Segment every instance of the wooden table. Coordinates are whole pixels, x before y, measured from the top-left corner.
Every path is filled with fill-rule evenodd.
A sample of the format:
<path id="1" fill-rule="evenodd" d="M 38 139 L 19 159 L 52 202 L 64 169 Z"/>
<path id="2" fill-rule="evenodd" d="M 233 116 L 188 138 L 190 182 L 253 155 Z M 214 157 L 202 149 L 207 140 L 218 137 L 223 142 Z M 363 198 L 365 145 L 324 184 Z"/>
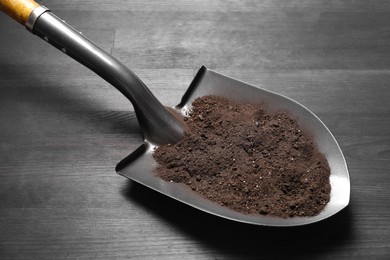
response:
<path id="1" fill-rule="evenodd" d="M 288 259 L 389 259 L 390 248 L 390 7 L 387 1 L 337 1 L 315 0 L 291 1 L 287 0 L 265 1 L 250 0 L 230 1 L 187 0 L 147 1 L 77 1 L 47 0 L 42 3 L 131 68 L 163 103 L 170 106 L 177 105 L 198 68 L 202 65 L 263 88 L 286 95 L 302 103 L 318 115 L 334 134 L 344 152 L 350 172 L 352 188 L 350 205 L 346 209 L 327 220 L 311 225 L 292 228 L 267 228 L 236 223 L 209 215 L 188 207 L 134 183 L 116 174 L 114 168 L 117 162 L 137 148 L 142 142 L 132 105 L 115 89 L 91 72 L 33 35 L 4 15 L 0 16 L 0 259 L 34 258 L 39 259 L 70 258 L 203 259 Z"/>

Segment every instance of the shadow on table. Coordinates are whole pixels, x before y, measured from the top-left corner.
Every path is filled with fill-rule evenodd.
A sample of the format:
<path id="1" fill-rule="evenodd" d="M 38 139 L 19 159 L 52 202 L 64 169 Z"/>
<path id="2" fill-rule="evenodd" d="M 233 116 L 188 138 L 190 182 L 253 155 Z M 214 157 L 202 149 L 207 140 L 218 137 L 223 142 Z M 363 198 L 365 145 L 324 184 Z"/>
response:
<path id="1" fill-rule="evenodd" d="M 240 223 L 228 220 L 208 214 L 176 201 L 147 188 L 137 183 L 131 181 L 125 186 L 123 193 L 127 199 L 140 205 L 151 211 L 165 222 L 175 227 L 180 232 L 199 243 L 203 247 L 217 253 L 215 254 L 229 257 L 233 257 L 233 259 L 256 258 L 268 256 L 278 259 L 282 256 L 292 259 L 306 257 L 325 256 L 334 250 L 342 248 L 344 244 L 352 239 L 352 232 L 353 220 L 349 207 L 329 218 L 320 222 L 304 226 L 282 228 L 278 227 L 268 227 L 258 226 Z"/>
<path id="2" fill-rule="evenodd" d="M 69 74 L 53 71 L 48 71 L 49 80 L 41 74 L 31 72 L 24 74 L 18 66 L 15 66 L 16 73 L 11 66 L 2 68 L 1 79 L 11 83 L 5 84 L 0 89 L 0 103 L 5 107 L 10 106 L 14 109 L 19 108 L 27 113 L 35 113 L 35 116 L 40 118 L 47 116 L 44 112 L 49 112 L 56 116 L 61 120 L 70 124 L 79 125 L 84 125 L 120 134 L 139 134 L 141 137 L 141 133 L 132 104 L 128 102 L 129 110 L 123 111 L 112 110 L 111 108 L 107 107 L 107 103 L 101 103 L 89 95 L 88 91 L 83 92 L 82 87 L 73 84 L 78 81 L 88 83 L 88 73 L 85 77 L 82 73 Z M 107 102 L 112 102 L 109 99 L 107 96 Z M 73 83 L 70 79 L 74 76 Z M 91 87 L 89 91 L 95 91 Z M 65 69 L 66 68 L 60 67 L 58 69 Z M 99 91 L 98 86 L 95 90 Z M 117 91 L 113 88 L 113 92 Z M 107 84 L 102 82 L 101 84 Z"/>

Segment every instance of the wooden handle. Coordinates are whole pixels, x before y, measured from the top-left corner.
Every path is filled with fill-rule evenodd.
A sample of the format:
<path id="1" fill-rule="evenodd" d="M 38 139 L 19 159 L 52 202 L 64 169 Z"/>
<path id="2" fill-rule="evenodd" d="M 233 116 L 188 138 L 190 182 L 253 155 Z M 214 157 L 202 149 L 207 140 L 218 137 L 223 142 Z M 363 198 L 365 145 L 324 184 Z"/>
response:
<path id="1" fill-rule="evenodd" d="M 0 0 L 0 10 L 1 10 L 8 15 L 23 25 L 25 25 L 31 12 L 37 7 L 41 5 L 32 0 Z"/>

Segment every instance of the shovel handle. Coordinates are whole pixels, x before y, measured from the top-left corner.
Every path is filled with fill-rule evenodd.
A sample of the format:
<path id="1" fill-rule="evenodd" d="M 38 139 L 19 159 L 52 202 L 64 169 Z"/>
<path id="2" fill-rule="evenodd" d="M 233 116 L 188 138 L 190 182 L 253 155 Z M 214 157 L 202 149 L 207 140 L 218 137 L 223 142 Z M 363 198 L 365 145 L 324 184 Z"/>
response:
<path id="1" fill-rule="evenodd" d="M 36 7 L 40 6 L 39 4 L 32 0 L 0 0 L 0 10 L 1 10 L 15 20 L 25 26 L 27 22 L 29 17 L 32 12 Z"/>
<path id="2" fill-rule="evenodd" d="M 55 47 L 93 71 L 119 90 L 122 94 L 130 100 L 133 105 L 135 111 L 145 139 L 155 144 L 175 143 L 183 137 L 187 128 L 184 123 L 169 109 L 163 106 L 140 79 L 129 69 L 111 55 L 100 48 L 87 38 L 64 21 L 55 15 L 47 8 L 31 0 L 0 0 L 0 10 L 1 10 L 26 27 L 31 32 Z"/>

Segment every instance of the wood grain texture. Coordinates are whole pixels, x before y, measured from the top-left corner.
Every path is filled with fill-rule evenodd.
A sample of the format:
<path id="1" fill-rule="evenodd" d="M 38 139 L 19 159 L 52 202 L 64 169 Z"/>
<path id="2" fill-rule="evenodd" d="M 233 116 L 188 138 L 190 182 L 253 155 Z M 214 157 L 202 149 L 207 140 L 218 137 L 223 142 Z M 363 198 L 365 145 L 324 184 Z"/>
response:
<path id="1" fill-rule="evenodd" d="M 116 174 L 114 168 L 117 162 L 137 148 L 143 140 L 131 104 L 115 89 L 86 69 L 16 24 L 4 14 L 0 16 L 0 259 L 65 259 L 129 259 L 388 259 L 390 255 L 390 136 L 390 5 L 388 1 L 263 0 L 217 1 L 199 0 L 107 1 L 49 0 L 39 1 L 130 67 L 150 88 L 162 103 L 172 106 L 177 104 L 199 67 L 203 65 L 257 86 L 286 95 L 302 103 L 318 115 L 334 134 L 346 156 L 352 184 L 351 203 L 346 209 L 329 219 L 313 225 L 288 229 L 258 227 L 236 223 L 210 216 L 153 192 Z"/>
<path id="2" fill-rule="evenodd" d="M 39 6 L 39 4 L 32 0 L 2 0 L 0 3 L 0 10 L 1 10 L 8 15 L 24 26 L 27 22 L 30 15 L 35 8 Z"/>

